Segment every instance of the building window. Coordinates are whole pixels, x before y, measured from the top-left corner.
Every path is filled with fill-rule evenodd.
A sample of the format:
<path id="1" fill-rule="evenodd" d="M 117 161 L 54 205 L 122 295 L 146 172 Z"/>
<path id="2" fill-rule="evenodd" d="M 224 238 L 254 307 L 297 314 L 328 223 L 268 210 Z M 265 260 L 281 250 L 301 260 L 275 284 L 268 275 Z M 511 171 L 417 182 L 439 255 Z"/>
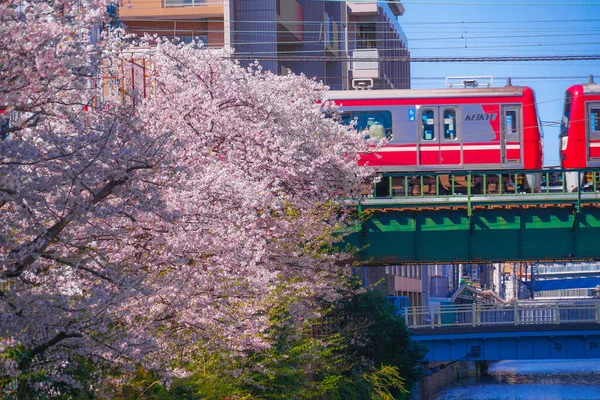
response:
<path id="1" fill-rule="evenodd" d="M 358 24 L 356 34 L 356 49 L 377 49 L 376 26 L 373 22 L 368 24 Z"/>
<path id="2" fill-rule="evenodd" d="M 119 96 L 120 88 L 120 80 L 118 77 L 112 76 L 109 78 L 108 85 L 108 97 L 115 97 Z"/>
<path id="3" fill-rule="evenodd" d="M 333 22 L 332 18 L 328 15 L 326 13 L 325 18 L 326 16 L 325 27 L 325 36 L 326 44 L 331 47 L 333 47 Z"/>

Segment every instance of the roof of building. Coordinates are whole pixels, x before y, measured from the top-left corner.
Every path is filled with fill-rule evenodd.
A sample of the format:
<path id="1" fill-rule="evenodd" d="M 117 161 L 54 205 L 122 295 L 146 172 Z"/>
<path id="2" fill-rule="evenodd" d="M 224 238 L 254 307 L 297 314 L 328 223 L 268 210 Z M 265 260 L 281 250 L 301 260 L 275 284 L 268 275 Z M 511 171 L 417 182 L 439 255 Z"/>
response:
<path id="1" fill-rule="evenodd" d="M 475 288 L 465 284 L 463 284 L 458 288 L 454 294 L 450 299 L 451 302 L 456 302 L 457 298 L 459 298 L 465 292 L 470 292 L 473 300 L 473 297 L 486 298 L 494 302 L 502 303 L 507 302 L 491 290 L 483 290 Z"/>
<path id="2" fill-rule="evenodd" d="M 533 285 L 533 291 L 557 290 L 566 289 L 573 289 L 596 288 L 596 286 L 600 285 L 600 277 L 586 277 L 584 278 L 556 279 L 547 280 L 535 281 Z"/>

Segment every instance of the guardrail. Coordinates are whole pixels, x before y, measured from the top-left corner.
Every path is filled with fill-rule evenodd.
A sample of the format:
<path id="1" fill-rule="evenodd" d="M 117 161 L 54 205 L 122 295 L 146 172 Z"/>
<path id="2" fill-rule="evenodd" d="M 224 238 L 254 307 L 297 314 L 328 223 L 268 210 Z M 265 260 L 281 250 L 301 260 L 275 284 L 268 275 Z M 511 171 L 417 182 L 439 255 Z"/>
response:
<path id="1" fill-rule="evenodd" d="M 404 308 L 403 312 L 406 324 L 410 328 L 429 328 L 434 329 L 443 327 L 460 326 L 472 326 L 532 325 L 543 324 L 588 323 L 595 323 L 600 324 L 600 301 L 581 304 L 553 303 L 535 304 L 531 303 L 521 304 L 515 302 L 508 304 L 462 304 L 433 306 L 411 307 Z"/>

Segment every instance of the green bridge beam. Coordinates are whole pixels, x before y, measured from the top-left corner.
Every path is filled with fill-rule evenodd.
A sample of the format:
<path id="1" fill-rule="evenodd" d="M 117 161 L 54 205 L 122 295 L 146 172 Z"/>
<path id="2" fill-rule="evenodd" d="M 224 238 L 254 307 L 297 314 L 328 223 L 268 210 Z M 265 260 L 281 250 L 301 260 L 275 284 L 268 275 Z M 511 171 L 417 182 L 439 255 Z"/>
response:
<path id="1" fill-rule="evenodd" d="M 423 263 L 535 261 L 558 261 L 600 260 L 600 210 L 595 203 L 582 203 L 581 198 L 560 203 L 556 201 L 502 203 L 496 199 L 492 205 L 474 199 L 468 206 L 454 206 L 447 201 L 441 205 L 438 200 L 416 204 L 397 204 L 393 200 L 375 199 L 361 203 L 361 209 L 370 213 L 370 217 L 345 239 L 360 250 L 357 255 L 359 259 L 373 265 L 397 263 Z"/>

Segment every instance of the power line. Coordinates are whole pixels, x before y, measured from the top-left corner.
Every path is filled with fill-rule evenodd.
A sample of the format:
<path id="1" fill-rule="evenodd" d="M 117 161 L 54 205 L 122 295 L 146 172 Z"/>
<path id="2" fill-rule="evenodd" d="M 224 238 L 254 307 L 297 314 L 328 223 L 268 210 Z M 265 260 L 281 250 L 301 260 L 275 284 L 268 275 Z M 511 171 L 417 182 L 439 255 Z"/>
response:
<path id="1" fill-rule="evenodd" d="M 467 1 L 449 1 L 445 0 L 441 1 L 407 0 L 387 0 L 387 3 L 407 5 L 440 5 L 475 6 L 473 5 L 482 6 L 524 6 L 529 7 L 552 6 L 561 7 L 581 6 L 596 7 L 600 5 L 596 0 L 592 3 L 584 2 L 566 2 L 562 3 L 550 2 L 545 1 L 540 3 L 535 2 L 507 1 L 502 2 L 498 1 L 493 2 L 483 1 L 479 2 Z M 353 0 L 353 2 L 360 3 L 372 3 L 372 0 Z M 345 2 L 345 0 L 323 0 L 327 2 Z"/>
<path id="2" fill-rule="evenodd" d="M 371 58 L 360 58 L 360 62 L 383 62 L 388 61 L 403 62 L 422 63 L 439 62 L 448 63 L 471 62 L 531 62 L 550 61 L 554 62 L 563 61 L 580 61 L 591 60 L 595 61 L 600 60 L 600 55 L 578 55 L 574 56 L 520 56 L 480 57 L 421 57 L 399 56 Z M 235 54 L 234 57 L 241 60 L 252 60 L 256 59 L 265 60 L 288 61 L 318 61 L 323 62 L 358 61 L 350 57 L 342 56 L 338 57 L 332 56 L 275 56 L 255 54 Z"/>
<path id="3" fill-rule="evenodd" d="M 588 79 L 590 76 L 509 76 L 513 80 L 573 80 Z M 416 80 L 445 80 L 447 77 L 412 77 L 409 79 Z M 509 78 L 508 77 L 494 77 L 495 80 L 503 80 Z"/>

